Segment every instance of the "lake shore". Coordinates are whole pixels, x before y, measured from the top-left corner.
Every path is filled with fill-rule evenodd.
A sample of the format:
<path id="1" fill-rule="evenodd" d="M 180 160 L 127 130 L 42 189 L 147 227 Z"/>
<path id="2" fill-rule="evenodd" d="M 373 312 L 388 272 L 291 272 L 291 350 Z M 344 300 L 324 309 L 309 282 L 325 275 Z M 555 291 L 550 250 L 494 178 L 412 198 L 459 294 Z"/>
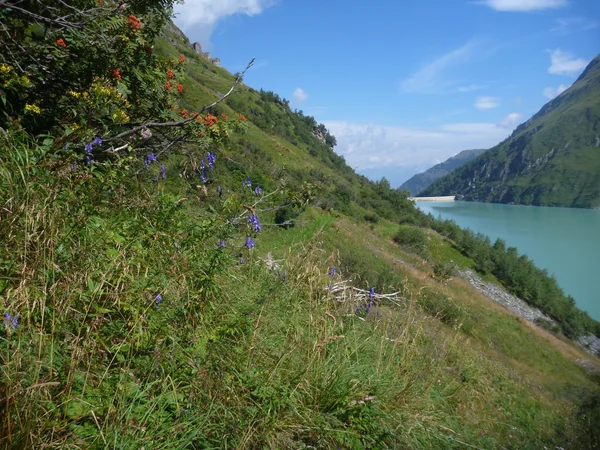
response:
<path id="1" fill-rule="evenodd" d="M 504 289 L 493 283 L 484 281 L 477 273 L 469 269 L 462 269 L 455 266 L 457 273 L 477 290 L 489 298 L 522 318 L 527 320 L 537 325 L 536 320 L 542 319 L 554 325 L 557 325 L 553 319 L 543 313 L 538 309 L 529 305 L 523 300 L 511 294 Z M 593 335 L 587 335 L 579 338 L 577 342 L 585 351 L 595 356 L 600 357 L 600 338 Z M 587 364 L 581 363 L 582 367 Z"/>

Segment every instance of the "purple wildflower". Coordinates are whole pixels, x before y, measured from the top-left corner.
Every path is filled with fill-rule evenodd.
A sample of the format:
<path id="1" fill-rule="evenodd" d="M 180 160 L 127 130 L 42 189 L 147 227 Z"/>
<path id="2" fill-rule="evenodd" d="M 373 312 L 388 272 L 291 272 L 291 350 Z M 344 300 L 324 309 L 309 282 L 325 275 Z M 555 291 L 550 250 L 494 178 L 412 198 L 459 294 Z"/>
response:
<path id="1" fill-rule="evenodd" d="M 92 152 L 93 148 L 93 147 L 92 143 L 89 143 L 85 145 L 85 150 L 88 154 Z"/>
<path id="2" fill-rule="evenodd" d="M 335 267 L 331 267 L 328 273 L 328 277 L 330 277 L 334 279 L 336 279 L 337 275 L 337 271 Z"/>
<path id="3" fill-rule="evenodd" d="M 251 249 L 255 247 L 255 241 L 251 238 L 253 237 L 248 236 L 246 241 L 245 246 L 249 249 Z"/>
<path id="4" fill-rule="evenodd" d="M 200 177 L 203 183 L 207 183 L 207 170 L 204 166 L 200 172 Z"/>
<path id="5" fill-rule="evenodd" d="M 160 294 L 161 293 L 157 294 L 155 298 L 155 302 L 156 306 L 159 306 L 163 299 L 162 295 Z"/>
<path id="6" fill-rule="evenodd" d="M 242 182 L 242 187 L 250 187 L 252 186 L 252 182 L 249 176 L 248 176 L 245 182 Z"/>
<path id="7" fill-rule="evenodd" d="M 226 241 L 224 240 L 220 240 L 217 245 L 217 248 L 221 249 L 226 247 Z"/>
<path id="8" fill-rule="evenodd" d="M 85 160 L 86 158 L 86 163 L 87 165 L 91 165 L 93 161 L 93 159 L 91 155 L 89 154 L 87 154 Z"/>
<path id="9" fill-rule="evenodd" d="M 331 292 L 333 289 L 333 283 L 330 281 L 329 280 L 328 287 L 329 291 Z"/>
<path id="10" fill-rule="evenodd" d="M 206 160 L 207 158 L 208 167 L 213 170 L 216 162 L 216 158 L 215 154 L 209 151 L 207 153 Z"/>
<path id="11" fill-rule="evenodd" d="M 156 184 L 158 181 L 158 175 L 154 175 L 153 180 Z"/>
<path id="12" fill-rule="evenodd" d="M 257 233 L 261 231 L 262 230 L 262 226 L 261 226 L 257 215 L 255 214 L 252 215 L 248 217 L 248 223 L 254 226 L 254 229 Z"/>
<path id="13" fill-rule="evenodd" d="M 156 162 L 157 160 L 156 156 L 151 152 L 146 155 L 144 159 L 144 164 L 147 169 L 152 163 L 152 162 Z"/>
<path id="14" fill-rule="evenodd" d="M 282 283 L 283 282 L 285 282 L 287 278 L 288 271 L 286 270 L 281 276 Z"/>
<path id="15" fill-rule="evenodd" d="M 257 195 L 262 195 L 263 191 L 260 187 L 257 186 L 254 190 L 254 194 Z"/>
<path id="16" fill-rule="evenodd" d="M 7 312 L 5 313 L 4 314 L 4 322 L 7 326 L 10 325 L 14 328 L 17 328 L 19 323 L 18 322 L 19 315 L 13 316 L 12 316 Z"/>
<path id="17" fill-rule="evenodd" d="M 93 139 L 93 144 L 100 146 L 101 146 L 103 142 L 101 138 L 97 136 Z"/>
<path id="18" fill-rule="evenodd" d="M 165 164 L 161 164 L 160 174 L 163 179 L 167 179 L 165 178 L 167 177 Z"/>
<path id="19" fill-rule="evenodd" d="M 240 257 L 239 262 L 239 264 L 243 264 L 246 263 L 246 258 L 242 257 Z"/>
<path id="20" fill-rule="evenodd" d="M 373 300 L 375 296 L 375 292 L 374 287 L 370 287 L 369 292 L 369 299 L 372 301 Z"/>
<path id="21" fill-rule="evenodd" d="M 69 147 L 69 143 L 66 143 L 64 147 L 65 150 L 68 150 Z"/>

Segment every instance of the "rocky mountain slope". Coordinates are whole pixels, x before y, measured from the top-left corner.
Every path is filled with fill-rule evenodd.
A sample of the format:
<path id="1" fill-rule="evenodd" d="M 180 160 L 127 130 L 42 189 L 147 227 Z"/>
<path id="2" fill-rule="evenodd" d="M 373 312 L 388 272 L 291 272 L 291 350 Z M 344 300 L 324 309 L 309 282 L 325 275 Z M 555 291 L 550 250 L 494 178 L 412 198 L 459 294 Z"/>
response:
<path id="1" fill-rule="evenodd" d="M 594 58 L 574 84 L 559 96 L 549 102 L 535 115 L 516 129 L 509 138 L 469 163 L 435 182 L 423 191 L 422 195 L 464 195 L 465 200 L 505 203 L 591 208 L 600 206 L 600 55 Z"/>

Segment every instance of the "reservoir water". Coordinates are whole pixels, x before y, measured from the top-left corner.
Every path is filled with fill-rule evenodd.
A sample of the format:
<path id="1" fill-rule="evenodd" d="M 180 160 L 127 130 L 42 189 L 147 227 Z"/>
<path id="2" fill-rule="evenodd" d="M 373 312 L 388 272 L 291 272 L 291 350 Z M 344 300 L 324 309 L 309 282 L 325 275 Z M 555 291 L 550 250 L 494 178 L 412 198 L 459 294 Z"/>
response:
<path id="1" fill-rule="evenodd" d="M 600 211 L 579 209 L 496 204 L 475 202 L 457 201 L 453 202 L 417 202 L 418 209 L 437 217 L 454 220 L 458 225 L 489 236 L 492 243 L 498 238 L 503 239 L 507 245 L 518 248 L 519 254 L 526 254 L 538 267 L 547 269 L 549 273 L 553 274 L 563 290 L 574 298 L 578 307 L 587 312 L 596 320 L 600 320 Z"/>

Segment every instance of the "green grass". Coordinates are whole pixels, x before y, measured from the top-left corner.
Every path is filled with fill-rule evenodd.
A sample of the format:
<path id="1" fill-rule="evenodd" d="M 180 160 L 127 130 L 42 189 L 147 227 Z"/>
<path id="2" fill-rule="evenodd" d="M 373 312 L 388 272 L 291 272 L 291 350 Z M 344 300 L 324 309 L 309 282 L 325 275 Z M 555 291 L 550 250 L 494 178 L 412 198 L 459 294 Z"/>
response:
<path id="1" fill-rule="evenodd" d="M 599 443 L 594 415 L 598 410 L 598 381 L 581 370 L 573 361 L 583 356 L 579 350 L 514 318 L 459 280 L 436 276 L 435 267 L 452 261 L 464 268 L 476 264 L 456 250 L 451 242 L 430 229 L 418 228 L 420 249 L 394 244 L 398 218 L 412 215 L 379 192 L 380 186 L 326 164 L 328 153 L 312 155 L 299 133 L 296 144 L 286 141 L 281 130 L 270 134 L 250 123 L 247 133 L 219 152 L 214 177 L 227 190 L 219 199 L 212 183 L 205 192 L 194 180 L 178 176 L 187 160 L 183 155 L 174 155 L 167 162 L 167 180 L 151 183 L 155 168 L 136 176 L 126 171 L 73 169 L 57 160 L 52 167 L 37 165 L 41 148 L 18 132 L 2 142 L 0 157 L 0 193 L 4 203 L 0 223 L 0 307 L 21 317 L 17 329 L 6 323 L 0 330 L 2 380 L 0 384 L 0 446 L 7 448 L 105 448 L 128 449 L 272 448 L 533 448 L 591 448 Z M 273 226 L 275 212 L 266 203 L 257 205 L 263 227 L 252 252 L 244 248 L 245 231 L 236 231 L 230 221 L 257 198 L 238 188 L 248 174 L 266 189 L 278 191 L 274 204 L 289 202 L 305 182 L 321 187 L 289 229 Z M 187 53 L 190 62 L 187 104 L 197 107 L 233 79 L 230 75 Z M 328 286 L 343 281 L 349 287 L 397 296 L 378 299 L 365 314 L 365 299 L 350 289 L 337 299 Z M 163 41 L 156 49 L 176 56 L 186 48 L 173 49 Z M 376 223 L 364 221 L 365 214 L 381 217 Z M 328 276 L 331 266 L 339 269 L 335 281 Z M 189 149 L 193 157 L 202 158 L 204 150 Z M 218 239 L 227 239 L 226 249 L 217 249 Z M 256 92 L 248 91 L 249 101 L 259 102 Z M 233 114 L 234 109 L 222 104 L 220 112 Z"/>

